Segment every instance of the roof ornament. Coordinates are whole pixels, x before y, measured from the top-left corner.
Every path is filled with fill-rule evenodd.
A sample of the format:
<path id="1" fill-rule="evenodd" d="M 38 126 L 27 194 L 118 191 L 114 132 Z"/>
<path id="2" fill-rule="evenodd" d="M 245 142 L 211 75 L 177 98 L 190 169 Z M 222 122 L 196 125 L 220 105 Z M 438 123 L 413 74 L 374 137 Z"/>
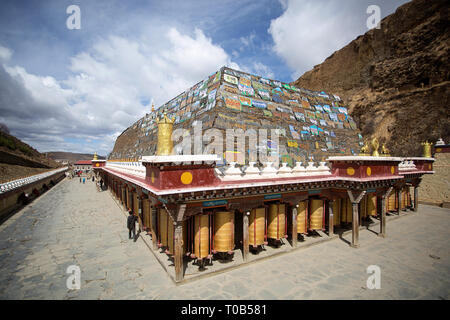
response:
<path id="1" fill-rule="evenodd" d="M 372 156 L 377 157 L 381 156 L 380 155 L 378 151 L 379 145 L 378 139 L 376 137 L 372 139 L 371 144 L 373 148 Z"/>
<path id="2" fill-rule="evenodd" d="M 173 125 L 175 118 L 169 119 L 165 111 L 162 119 L 157 119 L 158 129 L 157 152 L 157 156 L 171 155 L 173 152 L 173 144 L 172 137 Z"/>
<path id="3" fill-rule="evenodd" d="M 361 156 L 370 156 L 370 150 L 367 140 L 364 145 L 360 150 L 359 156 L 360 155 Z"/>
<path id="4" fill-rule="evenodd" d="M 432 157 L 431 150 L 432 143 L 427 140 L 426 141 L 421 143 L 421 144 L 423 147 L 423 157 L 430 158 Z"/>
<path id="5" fill-rule="evenodd" d="M 389 150 L 385 145 L 385 143 L 383 143 L 381 149 L 381 155 L 387 157 L 391 156 L 390 155 Z"/>

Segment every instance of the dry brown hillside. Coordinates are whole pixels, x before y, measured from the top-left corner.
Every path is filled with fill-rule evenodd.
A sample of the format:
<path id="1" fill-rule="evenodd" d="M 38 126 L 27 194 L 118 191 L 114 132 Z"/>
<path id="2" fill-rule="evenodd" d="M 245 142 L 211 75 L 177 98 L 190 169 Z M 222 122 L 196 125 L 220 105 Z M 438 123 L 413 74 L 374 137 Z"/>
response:
<path id="1" fill-rule="evenodd" d="M 50 170 L 59 166 L 59 164 L 51 159 L 49 159 L 44 155 L 40 153 L 32 147 L 13 136 L 7 133 L 0 131 L 0 183 L 9 181 L 29 176 Z"/>
<path id="2" fill-rule="evenodd" d="M 346 101 L 353 117 L 361 129 L 365 138 L 377 137 L 386 143 L 392 154 L 400 156 L 421 154 L 420 142 L 426 140 L 436 141 L 440 136 L 446 141 L 450 141 L 449 92 L 450 56 L 449 3 L 445 0 L 414 0 L 398 8 L 396 12 L 382 20 L 380 29 L 372 29 L 332 55 L 323 62 L 301 76 L 294 84 L 298 86 L 320 91 L 324 90 L 338 95 Z"/>

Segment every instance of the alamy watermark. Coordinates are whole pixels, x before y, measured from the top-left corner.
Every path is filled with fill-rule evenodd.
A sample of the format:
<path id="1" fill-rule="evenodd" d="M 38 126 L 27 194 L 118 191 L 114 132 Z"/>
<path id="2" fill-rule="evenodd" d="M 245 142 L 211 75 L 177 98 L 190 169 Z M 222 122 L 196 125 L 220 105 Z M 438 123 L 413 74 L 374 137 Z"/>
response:
<path id="1" fill-rule="evenodd" d="M 66 272 L 69 275 L 66 281 L 66 287 L 71 290 L 79 290 L 81 286 L 81 271 L 79 266 L 75 265 L 71 265 L 67 267 Z"/>
<path id="2" fill-rule="evenodd" d="M 71 30 L 76 29 L 81 29 L 81 11 L 79 6 L 77 5 L 71 5 L 67 7 L 66 12 L 66 13 L 71 15 L 67 18 L 66 23 L 67 28 Z"/>
<path id="3" fill-rule="evenodd" d="M 368 278 L 366 282 L 366 285 L 368 289 L 381 289 L 381 270 L 379 266 L 375 265 L 371 265 L 367 267 L 367 274 L 371 274 Z"/>
<path id="4" fill-rule="evenodd" d="M 380 25 L 381 19 L 381 10 L 379 6 L 377 5 L 369 5 L 367 8 L 366 13 L 370 15 L 367 19 L 366 21 L 366 25 L 369 30 L 374 28 L 381 29 L 381 23 Z"/>

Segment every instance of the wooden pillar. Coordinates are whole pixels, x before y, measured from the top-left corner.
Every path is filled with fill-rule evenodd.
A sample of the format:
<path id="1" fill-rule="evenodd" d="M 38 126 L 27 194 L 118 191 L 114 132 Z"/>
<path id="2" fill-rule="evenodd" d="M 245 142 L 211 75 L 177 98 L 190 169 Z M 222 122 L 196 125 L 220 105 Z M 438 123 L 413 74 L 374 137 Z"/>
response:
<path id="1" fill-rule="evenodd" d="M 297 209 L 295 206 L 292 210 L 292 247 L 297 247 Z"/>
<path id="2" fill-rule="evenodd" d="M 380 231 L 378 235 L 379 236 L 384 238 L 385 236 L 386 238 L 386 201 L 387 195 L 383 195 L 381 198 L 381 205 L 380 224 Z"/>
<path id="3" fill-rule="evenodd" d="M 401 188 L 396 190 L 397 194 L 398 203 L 398 207 L 397 211 L 398 215 L 400 215 L 402 204 L 402 190 Z"/>
<path id="4" fill-rule="evenodd" d="M 174 249 L 174 255 L 175 275 L 175 279 L 177 282 L 183 280 L 184 273 L 183 270 L 183 249 L 182 251 L 183 245 L 183 236 L 182 223 L 180 222 L 176 222 L 178 223 L 174 223 L 174 242 L 175 240 Z"/>
<path id="5" fill-rule="evenodd" d="M 248 260 L 249 250 L 249 232 L 248 228 L 249 224 L 249 212 L 244 212 L 243 217 L 243 260 L 246 261 Z"/>
<path id="6" fill-rule="evenodd" d="M 351 246 L 355 248 L 359 248 L 359 212 L 358 207 L 359 209 L 358 203 L 354 202 L 352 202 L 352 242 Z"/>
<path id="7" fill-rule="evenodd" d="M 413 209 L 416 213 L 418 209 L 418 186 L 414 186 L 414 202 L 413 207 L 414 205 Z"/>
<path id="8" fill-rule="evenodd" d="M 356 248 L 360 247 L 359 246 L 359 203 L 366 193 L 366 191 L 361 191 L 358 196 L 354 196 L 352 191 L 348 190 L 347 190 L 350 200 L 352 204 L 352 240 L 351 247 Z"/>
<path id="9" fill-rule="evenodd" d="M 329 236 L 333 236 L 334 232 L 334 219 L 333 208 L 333 204 L 334 200 L 330 200 L 329 202 L 328 200 L 329 216 L 328 222 L 329 224 L 328 228 L 329 226 L 328 234 Z"/>
<path id="10" fill-rule="evenodd" d="M 385 236 L 386 238 L 386 201 L 389 201 L 389 196 L 391 193 L 393 189 L 393 187 L 390 187 L 381 197 L 381 203 L 380 222 L 380 231 L 378 235 L 379 236 L 384 238 Z"/>
<path id="11" fill-rule="evenodd" d="M 153 205 L 152 204 L 150 212 L 151 218 L 151 229 L 152 237 L 153 249 L 156 250 L 158 249 L 157 243 L 157 237 L 156 220 L 157 210 L 155 206 Z"/>

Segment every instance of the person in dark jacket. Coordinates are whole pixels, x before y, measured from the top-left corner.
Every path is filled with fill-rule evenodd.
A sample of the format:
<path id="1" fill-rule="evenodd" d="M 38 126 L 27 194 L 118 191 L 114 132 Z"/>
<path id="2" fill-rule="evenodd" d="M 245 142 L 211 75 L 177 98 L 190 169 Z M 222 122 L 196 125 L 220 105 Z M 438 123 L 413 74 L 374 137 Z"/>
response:
<path id="1" fill-rule="evenodd" d="M 136 218 L 133 214 L 132 210 L 129 210 L 129 215 L 127 219 L 127 225 L 129 232 L 129 239 L 134 239 L 135 239 L 136 235 L 135 230 L 135 226 Z M 131 236 L 133 233 L 133 238 Z"/>

